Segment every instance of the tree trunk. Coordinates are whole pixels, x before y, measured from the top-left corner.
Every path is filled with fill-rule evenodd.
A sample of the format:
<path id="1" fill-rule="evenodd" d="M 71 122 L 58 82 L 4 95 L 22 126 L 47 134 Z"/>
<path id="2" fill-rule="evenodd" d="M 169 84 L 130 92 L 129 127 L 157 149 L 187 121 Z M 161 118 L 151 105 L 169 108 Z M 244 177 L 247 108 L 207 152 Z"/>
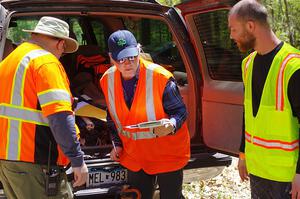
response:
<path id="1" fill-rule="evenodd" d="M 291 29 L 292 24 L 290 24 L 289 13 L 287 0 L 284 0 L 285 8 L 285 12 L 287 25 L 289 37 L 290 43 L 292 45 L 294 45 L 294 41 L 293 36 L 292 27 Z"/>

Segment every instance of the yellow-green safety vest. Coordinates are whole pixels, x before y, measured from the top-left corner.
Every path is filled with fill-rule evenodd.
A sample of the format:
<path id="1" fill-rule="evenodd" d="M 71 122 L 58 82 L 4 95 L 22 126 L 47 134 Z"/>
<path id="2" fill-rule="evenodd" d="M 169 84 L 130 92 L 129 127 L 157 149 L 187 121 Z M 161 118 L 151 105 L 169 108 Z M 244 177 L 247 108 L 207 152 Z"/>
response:
<path id="1" fill-rule="evenodd" d="M 256 176 L 271 180 L 282 182 L 291 182 L 294 178 L 298 158 L 299 138 L 299 126 L 298 119 L 293 115 L 287 93 L 289 79 L 296 70 L 300 69 L 300 51 L 296 49 L 288 44 L 285 43 L 274 58 L 265 82 L 257 115 L 253 117 L 252 100 L 252 80 L 253 62 L 257 52 L 254 52 L 244 59 L 242 64 L 243 78 L 245 89 L 244 101 L 245 113 L 245 138 L 246 142 L 245 150 L 246 164 L 248 172 Z"/>

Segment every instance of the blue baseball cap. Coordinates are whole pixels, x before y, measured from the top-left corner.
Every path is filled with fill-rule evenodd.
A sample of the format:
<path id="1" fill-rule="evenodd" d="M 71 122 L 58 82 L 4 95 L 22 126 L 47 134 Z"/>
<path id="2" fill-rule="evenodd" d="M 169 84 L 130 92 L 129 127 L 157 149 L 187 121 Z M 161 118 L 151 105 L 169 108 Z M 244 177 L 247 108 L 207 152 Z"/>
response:
<path id="1" fill-rule="evenodd" d="M 125 30 L 119 30 L 111 34 L 108 40 L 108 47 L 113 59 L 115 60 L 119 60 L 128 57 L 137 56 L 139 53 L 138 45 L 136 39 L 133 34 L 129 31 Z"/>

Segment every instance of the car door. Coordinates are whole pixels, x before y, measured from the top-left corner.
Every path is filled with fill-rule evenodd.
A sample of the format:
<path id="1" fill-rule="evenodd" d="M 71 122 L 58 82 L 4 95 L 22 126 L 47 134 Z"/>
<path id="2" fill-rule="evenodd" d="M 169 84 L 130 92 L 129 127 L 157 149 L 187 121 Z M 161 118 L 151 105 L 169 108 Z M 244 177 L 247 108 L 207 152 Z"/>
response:
<path id="1" fill-rule="evenodd" d="M 234 43 L 230 40 L 230 35 L 227 23 L 227 17 L 230 7 L 236 2 L 225 0 L 208 0 L 206 1 L 192 1 L 183 3 L 176 6 L 185 22 L 188 31 L 196 52 L 203 81 L 203 85 L 201 92 L 200 102 L 202 107 L 201 116 L 202 134 L 202 138 L 205 145 L 216 150 L 231 154 L 237 154 L 241 138 L 243 119 L 243 88 L 240 63 L 245 55 L 240 54 Z"/>
<path id="2" fill-rule="evenodd" d="M 4 50 L 5 42 L 2 41 L 5 40 L 5 35 L 4 30 L 6 17 L 7 15 L 7 11 L 4 7 L 0 5 L 0 58 L 1 56 L 0 61 L 2 58 L 3 52 Z M 2 189 L 2 185 L 0 181 L 0 198 L 4 197 L 4 193 Z"/>
<path id="3" fill-rule="evenodd" d="M 0 58 L 2 59 L 3 54 L 6 41 L 5 43 L 6 36 L 5 38 L 5 32 L 6 26 L 5 28 L 6 20 L 8 13 L 6 9 L 1 5 L 0 6 Z"/>

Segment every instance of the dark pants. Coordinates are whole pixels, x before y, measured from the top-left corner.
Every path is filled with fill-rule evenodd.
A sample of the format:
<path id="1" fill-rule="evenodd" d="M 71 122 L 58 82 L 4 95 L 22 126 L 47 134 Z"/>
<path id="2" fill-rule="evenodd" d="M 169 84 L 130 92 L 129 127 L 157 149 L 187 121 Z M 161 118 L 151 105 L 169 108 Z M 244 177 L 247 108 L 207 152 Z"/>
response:
<path id="1" fill-rule="evenodd" d="M 269 180 L 252 175 L 250 175 L 250 179 L 251 197 L 253 199 L 290 199 L 291 197 L 290 193 L 291 189 L 291 183 L 289 182 L 280 182 Z"/>
<path id="2" fill-rule="evenodd" d="M 128 182 L 130 185 L 139 189 L 142 195 L 142 199 L 152 199 L 155 189 L 156 181 L 158 185 L 160 192 L 160 199 L 184 199 L 182 192 L 183 174 L 183 170 L 181 169 L 176 171 L 164 173 L 153 175 L 146 174 L 143 170 L 137 171 L 139 172 L 128 171 Z"/>

